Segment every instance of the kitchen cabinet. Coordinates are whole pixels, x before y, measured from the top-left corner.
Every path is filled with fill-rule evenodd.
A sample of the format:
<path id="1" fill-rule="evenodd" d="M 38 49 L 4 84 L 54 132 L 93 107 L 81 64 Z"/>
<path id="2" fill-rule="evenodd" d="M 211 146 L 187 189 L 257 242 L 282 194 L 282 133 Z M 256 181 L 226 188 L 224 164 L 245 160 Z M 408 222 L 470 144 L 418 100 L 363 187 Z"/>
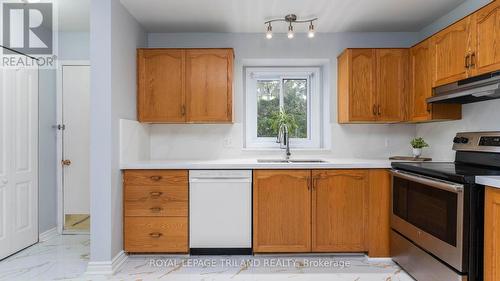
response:
<path id="1" fill-rule="evenodd" d="M 410 89 L 408 105 L 408 121 L 413 122 L 422 122 L 444 120 L 456 120 L 461 119 L 461 105 L 457 104 L 429 104 L 425 101 L 433 95 L 432 84 L 431 41 L 429 40 L 425 40 L 410 49 L 409 67 L 410 77 Z"/>
<path id="2" fill-rule="evenodd" d="M 470 25 L 471 17 L 466 17 L 434 35 L 430 38 L 432 61 L 433 85 L 434 87 L 450 83 L 467 78 L 469 74 L 469 70 L 471 47 Z"/>
<path id="3" fill-rule="evenodd" d="M 478 75 L 498 70 L 500 69 L 500 1 L 493 1 L 493 2 L 471 15 L 471 28 L 472 52 L 470 56 L 470 71 L 472 76 Z"/>
<path id="4" fill-rule="evenodd" d="M 390 213 L 390 187 L 391 179 L 389 171 L 385 169 L 360 169 L 348 170 L 254 170 L 253 205 L 253 249 L 255 253 L 305 252 L 367 252 L 370 257 L 389 257 Z"/>
<path id="5" fill-rule="evenodd" d="M 233 52 L 229 49 L 204 49 L 202 50 L 188 50 L 186 56 L 186 84 L 187 94 L 186 98 L 187 110 L 187 122 L 232 122 L 232 80 Z"/>
<path id="6" fill-rule="evenodd" d="M 493 281 L 500 280 L 500 203 L 500 189 L 492 187 L 486 187 L 485 196 L 485 220 L 484 227 L 485 225 L 484 254 L 484 281 Z"/>
<path id="7" fill-rule="evenodd" d="M 139 122 L 158 123 L 232 123 L 232 88 L 233 60 L 234 54 L 232 49 L 137 49 L 137 73 L 138 85 L 137 102 L 138 118 Z"/>
<path id="8" fill-rule="evenodd" d="M 253 247 L 254 253 L 302 252 L 311 252 L 311 193 L 310 189 L 311 181 L 311 170 L 255 170 L 253 174 Z"/>
<path id="9" fill-rule="evenodd" d="M 392 123 L 404 121 L 405 115 L 405 105 L 408 87 L 408 49 L 346 49 L 338 58 L 338 117 L 339 123 Z"/>
<path id="10" fill-rule="evenodd" d="M 365 170 L 313 170 L 312 175 L 312 252 L 364 252 L 366 249 L 366 238 L 368 222 L 368 172 Z"/>
<path id="11" fill-rule="evenodd" d="M 127 170 L 123 172 L 124 184 L 124 248 L 126 252 L 137 253 L 155 252 L 168 253 L 188 253 L 188 172 L 184 170 Z"/>

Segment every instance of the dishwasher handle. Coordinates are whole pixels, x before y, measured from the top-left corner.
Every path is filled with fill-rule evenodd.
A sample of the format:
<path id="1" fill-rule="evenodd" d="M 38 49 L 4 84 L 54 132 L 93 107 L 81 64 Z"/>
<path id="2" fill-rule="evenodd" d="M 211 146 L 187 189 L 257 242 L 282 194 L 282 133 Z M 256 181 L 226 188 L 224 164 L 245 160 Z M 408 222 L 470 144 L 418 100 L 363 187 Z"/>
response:
<path id="1" fill-rule="evenodd" d="M 201 178 L 190 178 L 189 181 L 193 183 L 251 183 L 253 179 L 249 178 L 232 178 L 212 177 L 207 177 L 203 178 L 199 177 Z"/>

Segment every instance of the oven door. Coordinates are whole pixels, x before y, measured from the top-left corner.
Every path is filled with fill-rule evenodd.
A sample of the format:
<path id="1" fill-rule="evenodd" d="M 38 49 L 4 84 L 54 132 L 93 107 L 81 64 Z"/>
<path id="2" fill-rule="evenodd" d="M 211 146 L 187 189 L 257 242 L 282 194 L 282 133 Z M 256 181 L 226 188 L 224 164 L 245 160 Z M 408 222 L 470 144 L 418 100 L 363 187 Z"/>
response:
<path id="1" fill-rule="evenodd" d="M 460 272 L 464 272 L 463 257 L 463 210 L 464 204 L 463 185 L 431 178 L 415 174 L 394 170 L 392 180 L 391 227 L 425 250 L 433 254 Z"/>

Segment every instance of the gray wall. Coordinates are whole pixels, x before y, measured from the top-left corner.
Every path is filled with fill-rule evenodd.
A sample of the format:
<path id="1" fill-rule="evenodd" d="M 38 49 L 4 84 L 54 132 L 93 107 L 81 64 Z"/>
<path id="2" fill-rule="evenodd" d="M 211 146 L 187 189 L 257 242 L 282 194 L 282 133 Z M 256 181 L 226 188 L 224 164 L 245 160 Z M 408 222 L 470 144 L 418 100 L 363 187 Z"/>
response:
<path id="1" fill-rule="evenodd" d="M 92 262 L 109 261 L 122 250 L 122 192 L 121 173 L 119 167 L 119 153 L 118 138 L 119 118 L 136 119 L 135 107 L 136 91 L 135 67 L 136 61 L 136 48 L 146 46 L 146 35 L 141 27 L 122 5 L 118 0 L 91 0 L 91 42 L 90 46 L 91 70 L 91 143 L 90 167 L 91 199 L 91 257 L 90 266 Z"/>
<path id="2" fill-rule="evenodd" d="M 58 164 L 56 152 L 56 131 L 52 126 L 57 123 L 56 116 L 56 90 L 57 92 L 56 70 L 40 70 L 39 75 L 39 232 L 42 233 L 57 226 L 57 186 L 56 169 Z M 59 60 L 89 60 L 89 32 L 60 32 L 58 35 L 58 56 Z"/>
<path id="3" fill-rule="evenodd" d="M 432 123 L 417 125 L 417 135 L 423 137 L 427 140 L 431 147 L 425 151 L 427 156 L 431 156 L 436 160 L 453 161 L 455 154 L 452 150 L 452 140 L 456 133 L 462 131 L 496 131 L 500 130 L 500 109 L 500 100 L 489 101 L 471 104 L 463 105 L 463 116 L 462 120 L 456 121 Z M 455 21 L 460 19 L 490 2 L 487 0 L 468 0 L 458 7 L 442 17 L 432 24 L 423 29 L 421 36 L 432 34 L 447 26 Z"/>

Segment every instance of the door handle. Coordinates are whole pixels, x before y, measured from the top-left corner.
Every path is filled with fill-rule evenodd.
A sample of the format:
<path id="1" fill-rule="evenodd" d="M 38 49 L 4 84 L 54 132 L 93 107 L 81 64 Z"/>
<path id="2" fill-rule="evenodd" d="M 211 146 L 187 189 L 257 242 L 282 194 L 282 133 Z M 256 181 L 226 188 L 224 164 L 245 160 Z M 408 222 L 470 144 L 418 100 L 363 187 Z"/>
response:
<path id="1" fill-rule="evenodd" d="M 381 105 L 378 105 L 377 109 L 377 113 L 380 117 L 381 113 Z"/>
<path id="2" fill-rule="evenodd" d="M 372 110 L 373 115 L 377 115 L 377 105 L 374 104 Z"/>
<path id="3" fill-rule="evenodd" d="M 470 68 L 474 68 L 475 66 L 475 60 L 476 56 L 475 53 L 472 53 L 470 56 Z"/>
<path id="4" fill-rule="evenodd" d="M 160 207 L 152 207 L 151 209 L 150 207 L 151 212 L 157 213 L 162 211 L 164 209 Z"/>
<path id="5" fill-rule="evenodd" d="M 150 233 L 149 236 L 153 238 L 159 238 L 164 234 L 157 232 L 152 232 L 154 233 Z"/>
<path id="6" fill-rule="evenodd" d="M 63 166 L 67 166 L 71 165 L 71 160 L 67 159 L 66 160 L 62 160 L 61 162 Z"/>
<path id="7" fill-rule="evenodd" d="M 469 69 L 470 65 L 470 61 L 469 60 L 470 58 L 470 54 L 467 54 L 465 58 L 465 68 L 468 69 Z"/>
<path id="8" fill-rule="evenodd" d="M 151 176 L 150 179 L 154 181 L 160 181 L 162 178 L 162 176 Z"/>
<path id="9" fill-rule="evenodd" d="M 160 197 L 163 193 L 164 192 L 150 192 L 150 194 L 151 198 L 156 199 Z"/>

